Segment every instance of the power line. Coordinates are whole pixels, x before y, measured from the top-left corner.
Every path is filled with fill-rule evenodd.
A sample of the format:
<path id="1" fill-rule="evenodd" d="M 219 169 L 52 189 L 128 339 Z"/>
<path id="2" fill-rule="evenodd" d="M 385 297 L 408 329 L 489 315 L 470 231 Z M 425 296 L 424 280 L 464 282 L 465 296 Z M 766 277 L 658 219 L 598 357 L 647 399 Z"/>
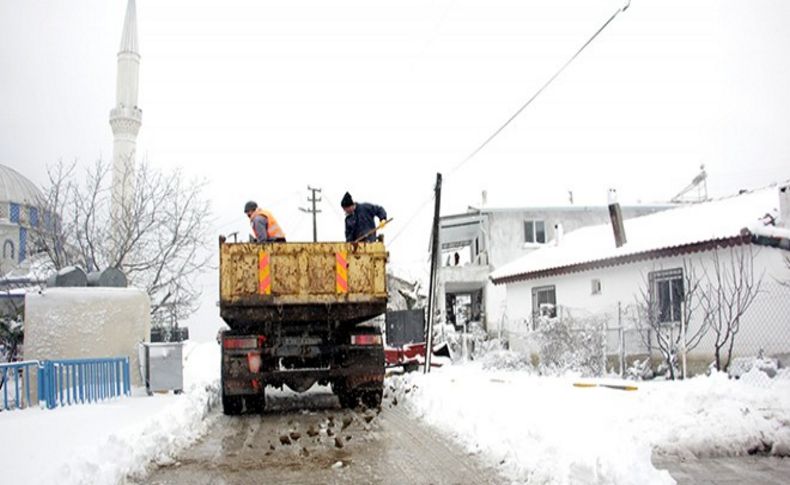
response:
<path id="1" fill-rule="evenodd" d="M 581 53 L 620 13 L 628 9 L 630 5 L 630 0 L 627 0 L 626 4 L 615 11 L 601 26 L 544 84 L 501 125 L 463 160 L 451 169 L 445 178 L 448 178 L 476 156 L 532 103 Z M 391 239 L 392 244 L 416 218 L 419 214 L 433 198 L 433 194 L 420 204 L 414 213 L 401 228 L 401 230 Z"/>
<path id="2" fill-rule="evenodd" d="M 624 6 L 617 9 L 610 17 L 561 67 L 558 71 L 547 80 L 524 104 L 519 107 L 513 115 L 509 118 L 498 128 L 480 145 L 474 150 L 462 161 L 449 172 L 450 175 L 458 170 L 465 164 L 477 155 L 481 151 L 496 137 L 536 99 L 581 53 L 610 23 L 616 18 L 618 14 L 627 10 L 630 5 L 630 0 Z"/>

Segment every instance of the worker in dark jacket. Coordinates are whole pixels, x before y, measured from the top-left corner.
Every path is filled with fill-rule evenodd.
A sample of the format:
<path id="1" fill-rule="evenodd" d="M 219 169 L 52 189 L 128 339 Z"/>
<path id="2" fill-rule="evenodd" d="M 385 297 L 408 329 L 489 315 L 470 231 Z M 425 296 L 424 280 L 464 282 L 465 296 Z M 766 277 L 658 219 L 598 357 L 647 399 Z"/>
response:
<path id="1" fill-rule="evenodd" d="M 383 207 L 368 203 L 355 203 L 350 194 L 346 192 L 341 202 L 341 205 L 346 213 L 345 224 L 345 234 L 347 242 L 353 242 L 370 232 L 363 240 L 365 242 L 374 242 L 377 238 L 374 230 L 377 226 L 375 220 L 376 216 L 381 221 L 385 221 L 388 217 Z"/>
<path id="2" fill-rule="evenodd" d="M 245 204 L 244 210 L 250 221 L 255 240 L 260 243 L 267 242 L 285 242 L 285 235 L 274 216 L 268 211 L 257 207 L 257 202 L 250 201 Z"/>

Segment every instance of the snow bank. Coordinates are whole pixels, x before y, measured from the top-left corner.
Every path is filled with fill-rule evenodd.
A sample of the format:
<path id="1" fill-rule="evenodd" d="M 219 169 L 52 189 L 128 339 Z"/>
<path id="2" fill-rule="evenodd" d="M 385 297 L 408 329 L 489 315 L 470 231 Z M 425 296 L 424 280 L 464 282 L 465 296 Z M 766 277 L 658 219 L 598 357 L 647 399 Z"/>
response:
<path id="1" fill-rule="evenodd" d="M 428 375 L 414 374 L 389 378 L 390 391 L 414 413 L 428 423 L 446 432 L 499 469 L 507 478 L 520 483 L 662 484 L 674 483 L 668 472 L 656 469 L 651 462 L 652 453 L 681 456 L 732 456 L 760 450 L 780 454 L 789 448 L 790 384 L 787 380 L 764 381 L 758 386 L 751 385 L 748 376 L 738 382 L 721 374 L 679 382 L 638 383 L 638 391 L 629 392 L 607 388 L 576 388 L 572 378 L 537 377 L 529 371 L 519 372 L 486 371 L 475 365 L 443 368 Z"/>
<path id="2" fill-rule="evenodd" d="M 185 393 L 181 395 L 156 395 L 149 397 L 140 389 L 136 390 L 139 397 L 124 398 L 101 404 L 73 406 L 49 411 L 34 409 L 16 412 L 0 413 L 0 435 L 7 437 L 7 446 L 0 455 L 0 469 L 4 483 L 117 484 L 127 475 L 141 475 L 150 462 L 168 463 L 177 452 L 187 447 L 204 434 L 217 414 L 209 412 L 217 401 L 219 385 L 219 346 L 214 342 L 197 345 L 189 344 L 185 349 Z"/>

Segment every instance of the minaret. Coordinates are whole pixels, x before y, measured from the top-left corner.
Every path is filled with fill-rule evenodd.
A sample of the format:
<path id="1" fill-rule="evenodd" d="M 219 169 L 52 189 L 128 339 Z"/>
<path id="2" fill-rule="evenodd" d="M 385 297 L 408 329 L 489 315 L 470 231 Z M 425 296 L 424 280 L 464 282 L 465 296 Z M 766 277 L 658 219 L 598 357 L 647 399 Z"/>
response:
<path id="1" fill-rule="evenodd" d="M 115 219 L 123 214 L 122 208 L 131 199 L 133 188 L 136 142 L 136 138 L 141 126 L 142 110 L 137 106 L 140 57 L 138 49 L 135 0 L 128 0 L 119 52 L 117 56 L 117 73 L 116 106 L 110 113 L 110 123 L 114 137 L 112 176 L 112 211 Z"/>

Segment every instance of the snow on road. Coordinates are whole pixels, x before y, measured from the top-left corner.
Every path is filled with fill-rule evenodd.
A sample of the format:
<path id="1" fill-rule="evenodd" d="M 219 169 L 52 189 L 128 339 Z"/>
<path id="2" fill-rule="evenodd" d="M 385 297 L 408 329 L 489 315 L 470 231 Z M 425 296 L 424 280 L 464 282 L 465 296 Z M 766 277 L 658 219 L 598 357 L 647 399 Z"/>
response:
<path id="1" fill-rule="evenodd" d="M 786 455 L 790 442 L 790 379 L 761 379 L 758 375 L 748 375 L 739 382 L 720 374 L 677 382 L 637 382 L 638 391 L 625 391 L 608 388 L 577 388 L 573 382 L 594 382 L 580 379 L 539 377 L 526 371 L 490 371 L 473 364 L 443 368 L 428 375 L 416 373 L 390 379 L 391 390 L 417 416 L 454 437 L 491 464 L 498 464 L 503 475 L 517 483 L 667 484 L 675 482 L 666 471 L 656 469 L 651 462 L 652 453 L 674 456 L 723 456 L 744 455 L 756 449 Z"/>
<path id="2" fill-rule="evenodd" d="M 137 389 L 134 397 L 118 399 L 98 404 L 68 406 L 53 410 L 33 409 L 0 413 L 0 431 L 4 444 L 0 453 L 0 479 L 3 483 L 24 484 L 54 483 L 65 484 L 116 484 L 126 476 L 142 473 L 150 462 L 167 462 L 177 452 L 190 445 L 205 432 L 210 424 L 209 409 L 216 402 L 219 373 L 219 349 L 216 343 L 198 345 L 188 344 L 185 350 L 185 393 L 181 395 L 156 395 L 149 397 Z"/>
<path id="3" fill-rule="evenodd" d="M 755 450 L 786 456 L 790 450 L 790 380 L 785 373 L 772 380 L 755 370 L 737 382 L 719 374 L 677 382 L 643 382 L 632 392 L 603 388 L 577 388 L 572 385 L 581 379 L 539 377 L 528 371 L 486 370 L 477 364 L 447 366 L 428 375 L 416 373 L 388 378 L 387 405 L 405 406 L 409 413 L 449 435 L 515 483 L 673 484 L 670 474 L 653 466 L 651 456 L 656 453 L 665 457 L 742 455 Z M 219 350 L 215 343 L 188 346 L 185 350 L 185 395 L 136 396 L 98 404 L 66 407 L 50 411 L 35 409 L 0 413 L 0 435 L 5 440 L 0 455 L 0 480 L 5 483 L 117 484 L 128 476 L 141 477 L 150 463 L 169 464 L 176 455 L 204 435 L 220 414 L 210 411 L 218 396 Z"/>

